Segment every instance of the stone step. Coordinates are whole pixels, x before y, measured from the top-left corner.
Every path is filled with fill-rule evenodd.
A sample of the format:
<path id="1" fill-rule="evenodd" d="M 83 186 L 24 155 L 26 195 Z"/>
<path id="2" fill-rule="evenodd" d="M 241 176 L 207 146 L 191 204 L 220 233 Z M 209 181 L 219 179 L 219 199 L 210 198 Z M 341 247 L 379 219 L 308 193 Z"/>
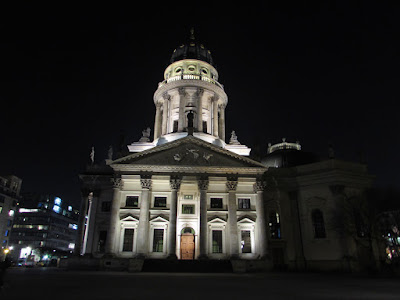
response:
<path id="1" fill-rule="evenodd" d="M 172 260 L 150 259 L 145 259 L 143 266 L 142 272 L 167 272 L 206 273 L 229 273 L 233 272 L 231 262 L 228 260 Z"/>

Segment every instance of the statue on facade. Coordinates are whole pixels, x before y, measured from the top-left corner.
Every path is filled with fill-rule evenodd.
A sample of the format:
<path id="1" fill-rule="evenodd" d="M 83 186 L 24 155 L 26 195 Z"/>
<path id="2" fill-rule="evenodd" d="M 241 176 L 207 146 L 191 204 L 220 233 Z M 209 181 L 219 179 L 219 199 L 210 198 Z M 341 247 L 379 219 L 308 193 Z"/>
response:
<path id="1" fill-rule="evenodd" d="M 94 164 L 94 160 L 95 152 L 94 147 L 92 147 L 90 155 L 91 164 L 93 165 Z"/>
<path id="2" fill-rule="evenodd" d="M 151 129 L 148 127 L 142 131 L 142 136 L 139 141 L 140 142 L 148 142 L 150 141 L 150 137 Z"/>
<path id="3" fill-rule="evenodd" d="M 232 130 L 230 139 L 229 144 L 232 145 L 240 145 L 240 142 L 239 142 L 236 134 L 234 130 L 233 132 Z"/>
<path id="4" fill-rule="evenodd" d="M 113 156 L 113 149 L 112 145 L 110 145 L 108 151 L 108 160 L 112 160 Z"/>

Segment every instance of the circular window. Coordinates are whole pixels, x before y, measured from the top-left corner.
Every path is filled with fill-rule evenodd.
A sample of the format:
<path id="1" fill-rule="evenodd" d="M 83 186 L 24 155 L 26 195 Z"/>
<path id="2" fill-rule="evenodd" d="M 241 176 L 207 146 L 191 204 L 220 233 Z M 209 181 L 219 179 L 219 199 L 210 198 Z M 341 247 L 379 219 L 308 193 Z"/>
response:
<path id="1" fill-rule="evenodd" d="M 203 69 L 201 70 L 202 74 L 203 74 L 207 75 L 208 73 L 209 72 L 205 69 Z"/>
<path id="2" fill-rule="evenodd" d="M 188 65 L 188 70 L 191 71 L 195 71 L 196 67 L 195 69 L 195 66 L 191 65 L 189 67 Z"/>
<path id="3" fill-rule="evenodd" d="M 182 71 L 182 68 L 181 67 L 177 67 L 175 70 L 175 73 L 178 73 Z"/>

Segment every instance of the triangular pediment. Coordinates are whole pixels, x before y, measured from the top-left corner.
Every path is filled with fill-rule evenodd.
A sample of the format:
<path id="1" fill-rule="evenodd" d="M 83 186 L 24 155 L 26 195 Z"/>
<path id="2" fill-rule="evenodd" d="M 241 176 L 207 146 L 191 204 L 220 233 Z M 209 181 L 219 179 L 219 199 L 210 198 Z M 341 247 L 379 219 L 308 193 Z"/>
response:
<path id="1" fill-rule="evenodd" d="M 154 217 L 151 221 L 150 219 L 150 223 L 168 223 L 169 221 L 163 217 L 159 216 L 156 216 L 158 217 Z"/>
<path id="2" fill-rule="evenodd" d="M 129 214 L 121 216 L 121 221 L 126 222 L 138 222 L 140 221 L 133 216 L 134 215 Z"/>
<path id="3" fill-rule="evenodd" d="M 262 172 L 267 169 L 260 163 L 251 159 L 239 155 L 230 151 L 214 145 L 192 136 L 188 136 L 138 153 L 131 154 L 116 160 L 111 163 L 111 167 L 115 169 L 124 169 L 123 165 L 138 166 L 160 166 L 183 167 L 201 167 L 218 168 L 222 167 L 231 168 L 257 168 Z"/>
<path id="4" fill-rule="evenodd" d="M 243 216 L 243 217 L 239 219 L 237 223 L 243 225 L 254 225 L 255 223 L 255 221 L 251 218 L 248 216 Z"/>
<path id="5" fill-rule="evenodd" d="M 208 222 L 209 225 L 226 225 L 227 222 L 219 217 L 215 216 L 211 218 Z"/>

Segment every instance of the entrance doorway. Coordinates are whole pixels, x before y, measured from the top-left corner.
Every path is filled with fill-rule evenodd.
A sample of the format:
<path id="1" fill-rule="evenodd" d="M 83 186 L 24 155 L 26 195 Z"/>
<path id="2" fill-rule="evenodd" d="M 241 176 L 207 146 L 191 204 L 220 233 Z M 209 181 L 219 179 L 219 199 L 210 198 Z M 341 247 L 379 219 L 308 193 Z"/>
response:
<path id="1" fill-rule="evenodd" d="M 195 251 L 195 239 L 194 230 L 191 228 L 185 228 L 182 230 L 181 237 L 181 242 L 180 246 L 181 258 L 183 260 L 192 260 L 194 259 Z"/>

